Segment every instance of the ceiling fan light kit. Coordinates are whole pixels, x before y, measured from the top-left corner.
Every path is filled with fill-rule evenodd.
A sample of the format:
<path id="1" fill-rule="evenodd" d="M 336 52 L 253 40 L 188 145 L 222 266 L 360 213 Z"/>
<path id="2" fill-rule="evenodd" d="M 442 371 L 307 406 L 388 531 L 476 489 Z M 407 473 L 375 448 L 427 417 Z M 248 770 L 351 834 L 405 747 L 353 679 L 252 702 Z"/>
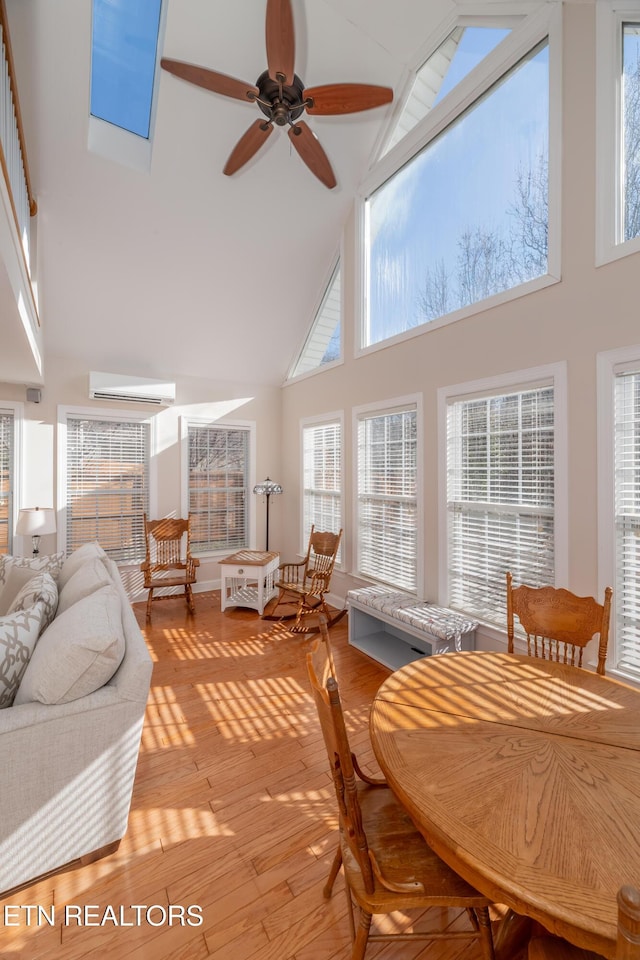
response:
<path id="1" fill-rule="evenodd" d="M 306 112 L 311 115 L 340 115 L 372 109 L 391 102 L 394 92 L 388 87 L 355 83 L 337 83 L 305 89 L 303 81 L 294 73 L 295 39 L 291 0 L 267 0 L 266 17 L 266 46 L 268 67 L 253 85 L 204 67 L 162 57 L 161 66 L 173 75 L 218 94 L 256 104 L 266 119 L 259 119 L 252 124 L 236 144 L 226 162 L 223 173 L 231 176 L 251 159 L 270 135 L 274 126 L 289 126 L 288 136 L 299 156 L 315 176 L 330 189 L 336 186 L 336 179 L 329 159 L 309 125 L 299 118 Z"/>

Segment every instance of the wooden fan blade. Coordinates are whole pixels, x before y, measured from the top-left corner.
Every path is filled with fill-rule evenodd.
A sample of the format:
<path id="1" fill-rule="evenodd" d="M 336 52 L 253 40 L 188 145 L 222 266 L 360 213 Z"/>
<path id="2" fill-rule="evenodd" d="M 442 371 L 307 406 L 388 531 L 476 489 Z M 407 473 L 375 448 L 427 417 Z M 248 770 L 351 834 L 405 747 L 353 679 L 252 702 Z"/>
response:
<path id="1" fill-rule="evenodd" d="M 326 186 L 330 189 L 336 186 L 335 176 L 328 158 L 319 141 L 309 126 L 304 121 L 300 121 L 290 128 L 288 135 L 301 158 L 315 176 Z"/>
<path id="2" fill-rule="evenodd" d="M 292 84 L 294 77 L 295 42 L 293 15 L 290 0 L 268 0 L 266 14 L 266 46 L 269 77 L 273 80 L 285 84 Z"/>
<path id="3" fill-rule="evenodd" d="M 209 90 L 230 97 L 247 101 L 255 100 L 259 92 L 257 87 L 221 73 L 196 65 L 166 58 L 161 58 L 161 67 L 177 77 Z"/>
<path id="4" fill-rule="evenodd" d="M 389 87 L 354 83 L 339 83 L 305 89 L 304 94 L 305 100 L 311 100 L 312 104 L 306 107 L 308 113 L 316 115 L 333 115 L 344 114 L 362 111 L 377 107 L 392 101 L 393 97 L 393 90 Z"/>
<path id="5" fill-rule="evenodd" d="M 231 176 L 252 158 L 272 132 L 273 128 L 272 124 L 265 120 L 257 119 L 248 129 L 238 141 L 227 160 L 223 172 L 226 176 Z"/>

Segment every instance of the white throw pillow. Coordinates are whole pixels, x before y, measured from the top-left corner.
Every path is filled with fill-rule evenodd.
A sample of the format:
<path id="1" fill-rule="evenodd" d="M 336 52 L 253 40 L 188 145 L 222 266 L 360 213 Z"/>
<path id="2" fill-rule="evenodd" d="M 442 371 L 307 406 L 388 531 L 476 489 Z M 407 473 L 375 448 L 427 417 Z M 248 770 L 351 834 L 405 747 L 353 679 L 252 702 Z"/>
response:
<path id="1" fill-rule="evenodd" d="M 43 609 L 43 603 L 37 603 L 32 606 L 8 616 L 0 617 L 0 708 L 10 707 L 13 701 L 40 634 Z"/>
<path id="2" fill-rule="evenodd" d="M 54 580 L 49 573 L 40 573 L 30 578 L 24 585 L 15 597 L 7 613 L 11 614 L 24 610 L 38 602 L 42 601 L 43 609 L 41 631 L 45 629 L 55 617 L 58 604 L 58 591 Z"/>
<path id="3" fill-rule="evenodd" d="M 98 557 L 90 560 L 86 560 L 66 581 L 60 590 L 58 609 L 58 616 L 77 602 L 93 593 L 97 590 L 112 583 L 111 579 L 102 561 Z"/>
<path id="4" fill-rule="evenodd" d="M 113 675 L 123 659 L 125 646 L 121 617 L 121 602 L 116 588 L 112 585 L 100 589 L 76 603 L 58 616 L 42 634 L 33 653 L 15 698 L 14 704 L 37 701 L 48 704 L 64 703 L 81 698 L 104 686 Z"/>
<path id="5" fill-rule="evenodd" d="M 96 558 L 102 560 L 106 559 L 107 555 L 97 541 L 86 543 L 74 550 L 64 562 L 58 578 L 58 586 L 61 591 L 73 574 L 77 572 L 87 561 Z"/>

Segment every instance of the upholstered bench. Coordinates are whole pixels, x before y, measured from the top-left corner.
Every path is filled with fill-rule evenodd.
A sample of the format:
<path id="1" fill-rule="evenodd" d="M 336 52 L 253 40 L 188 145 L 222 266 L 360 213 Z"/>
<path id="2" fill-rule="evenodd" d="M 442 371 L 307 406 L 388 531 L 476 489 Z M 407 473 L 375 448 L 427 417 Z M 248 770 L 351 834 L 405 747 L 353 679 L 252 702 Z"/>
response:
<path id="1" fill-rule="evenodd" d="M 349 643 L 393 670 L 420 657 L 449 652 L 474 649 L 477 622 L 449 609 L 418 600 L 410 594 L 383 586 L 370 586 L 349 591 L 347 595 L 349 614 Z"/>

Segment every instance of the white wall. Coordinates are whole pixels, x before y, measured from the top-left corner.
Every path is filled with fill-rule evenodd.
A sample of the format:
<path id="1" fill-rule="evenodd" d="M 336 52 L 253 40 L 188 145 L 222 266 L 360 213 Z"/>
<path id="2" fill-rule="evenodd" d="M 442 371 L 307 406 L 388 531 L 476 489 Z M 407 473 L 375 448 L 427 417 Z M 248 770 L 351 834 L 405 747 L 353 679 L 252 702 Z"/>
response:
<path id="1" fill-rule="evenodd" d="M 344 413 L 346 474 L 345 571 L 334 579 L 335 592 L 343 595 L 356 582 L 350 574 L 355 562 L 352 509 L 354 440 L 350 416 L 353 406 L 421 392 L 424 412 L 424 513 L 425 573 L 421 593 L 428 600 L 438 601 L 438 537 L 437 388 L 564 360 L 568 369 L 569 498 L 569 588 L 580 594 L 598 594 L 598 571 L 596 457 L 596 356 L 599 351 L 639 342 L 638 301 L 639 255 L 628 256 L 607 265 L 595 268 L 595 5 L 570 3 L 565 6 L 563 26 L 562 280 L 557 284 L 354 360 L 354 335 L 356 303 L 354 285 L 355 217 L 346 224 L 343 263 L 345 294 L 345 364 L 288 386 L 283 391 L 283 485 L 290 491 L 300 489 L 299 418 L 342 409 Z M 283 545 L 289 554 L 299 550 L 300 499 L 290 504 L 292 523 L 284 530 Z"/>
<path id="2" fill-rule="evenodd" d="M 184 377 L 177 379 L 177 402 L 171 407 L 89 400 L 88 369 L 78 362 L 47 357 L 41 403 L 37 404 L 25 402 L 25 387 L 0 383 L 0 399 L 24 402 L 22 470 L 22 489 L 18 491 L 17 506 L 55 506 L 57 495 L 56 474 L 57 448 L 56 425 L 59 405 L 127 413 L 140 412 L 156 419 L 156 435 L 157 515 L 181 514 L 180 416 L 228 421 L 256 421 L 256 479 L 262 479 L 268 474 L 276 478 L 280 472 L 280 412 L 281 390 L 270 387 L 254 387 L 237 382 L 224 383 Z M 264 545 L 265 508 L 259 497 L 251 505 L 255 522 L 252 530 L 253 544 L 260 548 Z M 219 579 L 219 568 L 216 559 L 202 559 L 199 575 L 200 586 L 216 584 Z M 275 543 L 279 537 L 282 515 L 277 501 L 284 498 L 273 498 L 270 519 L 270 538 Z M 56 537 L 42 537 L 40 552 L 52 552 L 56 547 Z M 17 537 L 14 552 L 25 554 L 30 552 L 30 544 L 21 544 Z"/>

